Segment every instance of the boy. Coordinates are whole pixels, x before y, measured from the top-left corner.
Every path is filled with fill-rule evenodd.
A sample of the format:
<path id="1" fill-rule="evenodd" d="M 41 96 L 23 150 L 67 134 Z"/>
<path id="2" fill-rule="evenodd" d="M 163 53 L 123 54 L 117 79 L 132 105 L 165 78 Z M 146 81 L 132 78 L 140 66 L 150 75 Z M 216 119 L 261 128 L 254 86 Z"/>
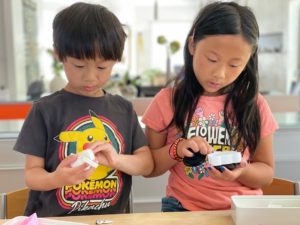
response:
<path id="1" fill-rule="evenodd" d="M 26 155 L 25 168 L 25 180 L 27 185 L 31 190 L 24 215 L 29 215 L 36 212 L 38 216 L 59 216 L 116 213 L 123 213 L 128 200 L 131 187 L 131 175 L 148 175 L 153 170 L 153 161 L 143 133 L 131 103 L 118 96 L 114 96 L 105 92 L 102 88 L 109 79 L 114 64 L 121 60 L 126 35 L 119 21 L 114 14 L 101 5 L 77 3 L 68 7 L 57 14 L 53 22 L 53 28 L 54 50 L 59 60 L 63 63 L 68 82 L 65 88 L 39 100 L 34 103 L 31 111 L 25 121 L 14 149 Z M 99 166 L 95 169 L 86 163 L 75 167 L 71 165 L 77 160 L 76 154 L 81 152 L 88 148 L 92 149 Z"/>

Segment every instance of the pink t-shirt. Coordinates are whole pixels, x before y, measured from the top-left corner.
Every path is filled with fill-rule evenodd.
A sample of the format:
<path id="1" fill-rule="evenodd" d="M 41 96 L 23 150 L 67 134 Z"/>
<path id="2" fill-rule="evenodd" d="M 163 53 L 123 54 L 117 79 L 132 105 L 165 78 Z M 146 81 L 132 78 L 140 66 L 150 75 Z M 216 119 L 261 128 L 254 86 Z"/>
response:
<path id="1" fill-rule="evenodd" d="M 166 195 L 174 197 L 180 201 L 184 208 L 194 211 L 199 210 L 216 210 L 229 209 L 231 202 L 230 196 L 235 195 L 258 195 L 262 194 L 261 189 L 252 189 L 237 182 L 232 182 L 215 180 L 209 177 L 205 167 L 200 167 L 200 173 L 193 172 L 192 168 L 186 166 L 181 162 L 170 169 L 170 174 L 166 191 Z M 214 149 L 218 151 L 224 151 L 229 150 L 229 135 L 225 128 L 223 107 L 226 95 L 220 96 L 201 96 L 196 108 L 188 133 L 188 137 L 199 136 L 205 138 Z M 171 88 L 165 88 L 160 91 L 148 107 L 142 119 L 144 124 L 156 131 L 161 131 L 168 126 L 173 116 L 173 112 L 171 104 Z M 258 97 L 258 105 L 260 110 L 261 120 L 261 138 L 273 133 L 278 128 L 277 124 L 267 103 L 261 94 Z M 173 126 L 167 129 L 167 143 L 172 143 L 177 138 L 181 136 L 176 128 Z M 247 149 L 242 157 L 249 159 L 249 153 Z"/>

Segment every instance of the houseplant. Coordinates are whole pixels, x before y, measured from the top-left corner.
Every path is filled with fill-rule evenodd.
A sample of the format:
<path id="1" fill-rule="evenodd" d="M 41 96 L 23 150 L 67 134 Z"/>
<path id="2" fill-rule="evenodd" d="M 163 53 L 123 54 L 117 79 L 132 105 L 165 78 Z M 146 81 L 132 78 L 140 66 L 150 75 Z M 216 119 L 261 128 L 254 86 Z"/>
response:
<path id="1" fill-rule="evenodd" d="M 54 76 L 49 85 L 50 92 L 54 92 L 60 90 L 65 87 L 66 83 L 67 83 L 65 79 L 63 78 L 61 74 L 63 70 L 63 65 L 57 58 L 53 50 L 51 49 L 47 49 L 47 53 L 51 56 L 52 60 L 52 65 L 51 65 Z"/>
<path id="2" fill-rule="evenodd" d="M 166 48 L 166 74 L 167 80 L 169 80 L 171 76 L 171 55 L 175 54 L 180 48 L 180 43 L 178 41 L 174 40 L 170 42 L 164 37 L 166 36 L 160 35 L 157 39 L 158 44 L 164 45 Z"/>

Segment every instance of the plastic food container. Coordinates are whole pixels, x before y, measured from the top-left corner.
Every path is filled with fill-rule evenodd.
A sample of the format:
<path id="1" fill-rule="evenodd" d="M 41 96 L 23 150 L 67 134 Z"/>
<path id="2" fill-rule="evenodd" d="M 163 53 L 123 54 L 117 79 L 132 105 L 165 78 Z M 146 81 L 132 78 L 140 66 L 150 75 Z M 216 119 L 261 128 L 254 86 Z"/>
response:
<path id="1" fill-rule="evenodd" d="M 300 225 L 300 196 L 296 195 L 270 195 L 266 196 L 231 196 L 232 206 L 231 204 L 232 212 L 232 217 L 236 225 Z"/>
<path id="2" fill-rule="evenodd" d="M 219 166 L 223 165 L 239 163 L 241 162 L 241 154 L 240 152 L 232 151 L 226 151 L 222 152 L 214 152 L 207 155 L 208 159 L 208 161 L 211 165 L 215 166 Z"/>

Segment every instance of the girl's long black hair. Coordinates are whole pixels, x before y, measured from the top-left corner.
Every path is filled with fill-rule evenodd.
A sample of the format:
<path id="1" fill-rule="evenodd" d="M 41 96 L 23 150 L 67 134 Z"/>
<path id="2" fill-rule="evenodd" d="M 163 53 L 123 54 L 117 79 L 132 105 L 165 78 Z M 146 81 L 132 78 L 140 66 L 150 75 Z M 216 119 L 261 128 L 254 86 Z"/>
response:
<path id="1" fill-rule="evenodd" d="M 227 91 L 227 95 L 224 107 L 224 119 L 225 125 L 230 135 L 232 148 L 236 149 L 241 146 L 243 150 L 248 146 L 252 158 L 260 138 L 260 133 L 261 127 L 259 110 L 257 105 L 258 87 L 258 58 L 257 53 L 259 33 L 258 25 L 254 15 L 248 7 L 241 6 L 233 2 L 215 2 L 208 5 L 201 10 L 195 20 L 187 36 L 184 49 L 184 61 L 185 65 L 181 74 L 176 78 L 172 96 L 172 103 L 174 112 L 174 116 L 170 124 L 174 125 L 182 131 L 185 138 L 190 123 L 199 99 L 203 93 L 203 88 L 197 80 L 193 68 L 193 57 L 190 53 L 188 47 L 189 38 L 193 37 L 194 44 L 207 36 L 214 35 L 242 35 L 253 48 L 252 54 L 245 68 L 239 76 L 229 87 L 225 87 Z M 236 129 L 231 128 L 233 123 L 236 127 Z M 233 109 L 228 108 L 231 103 Z"/>

